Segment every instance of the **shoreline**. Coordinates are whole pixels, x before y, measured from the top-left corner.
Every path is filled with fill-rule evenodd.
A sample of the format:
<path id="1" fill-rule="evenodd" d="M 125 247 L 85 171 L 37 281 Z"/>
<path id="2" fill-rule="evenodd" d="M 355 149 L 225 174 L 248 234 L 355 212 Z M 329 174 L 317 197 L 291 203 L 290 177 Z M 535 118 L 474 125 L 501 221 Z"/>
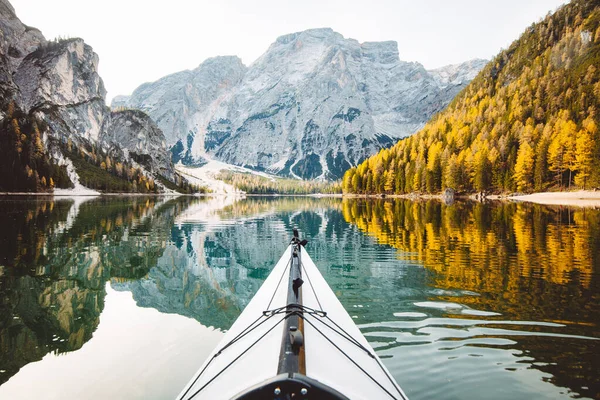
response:
<path id="1" fill-rule="evenodd" d="M 540 192 L 528 194 L 521 194 L 517 195 L 507 194 L 485 196 L 483 200 L 477 199 L 478 193 L 456 195 L 453 201 L 475 201 L 479 202 L 494 201 L 500 201 L 524 203 L 531 203 L 552 206 L 578 207 L 593 208 L 600 208 L 600 191 L 586 190 L 579 190 L 570 192 Z M 423 194 L 411 193 L 409 194 L 344 194 L 344 198 L 383 199 L 433 200 L 445 201 L 443 194 Z"/>
<path id="2" fill-rule="evenodd" d="M 527 202 L 546 205 L 573 206 L 582 207 L 589 207 L 600 208 L 600 191 L 580 190 L 579 191 L 563 192 L 541 192 L 508 197 L 507 199 L 510 200 L 520 202 Z"/>
<path id="3" fill-rule="evenodd" d="M 237 197 L 241 198 L 252 197 L 302 197 L 325 198 L 343 198 L 382 199 L 406 199 L 415 201 L 420 200 L 435 200 L 444 201 L 444 196 L 440 194 L 419 194 L 415 193 L 407 194 L 341 194 L 337 193 L 321 194 L 253 194 L 236 192 L 232 193 L 205 193 L 193 194 L 171 193 L 72 193 L 61 193 L 57 194 L 51 193 L 7 192 L 0 192 L 0 196 L 21 196 L 65 198 L 82 197 L 99 197 L 103 196 L 118 197 L 177 197 L 181 196 L 196 197 Z M 508 194 L 487 196 L 482 200 L 478 199 L 476 194 L 464 194 L 455 196 L 453 201 L 496 201 L 525 202 L 546 205 L 582 207 L 600 208 L 600 191 L 580 190 L 567 192 L 542 192 L 514 195 Z"/>
<path id="4" fill-rule="evenodd" d="M 584 190 L 560 192 L 540 192 L 528 194 L 521 194 L 515 195 L 511 194 L 491 195 L 485 196 L 482 200 L 478 198 L 478 193 L 454 195 L 454 201 L 475 201 L 479 202 L 494 201 L 519 202 L 524 202 L 545 205 L 584 207 L 600 208 L 600 191 Z M 435 200 L 444 201 L 444 194 L 425 194 L 412 193 L 408 194 L 375 194 L 371 195 L 361 194 L 344 194 L 343 198 L 370 198 L 377 199 L 398 198 L 412 200 Z"/>

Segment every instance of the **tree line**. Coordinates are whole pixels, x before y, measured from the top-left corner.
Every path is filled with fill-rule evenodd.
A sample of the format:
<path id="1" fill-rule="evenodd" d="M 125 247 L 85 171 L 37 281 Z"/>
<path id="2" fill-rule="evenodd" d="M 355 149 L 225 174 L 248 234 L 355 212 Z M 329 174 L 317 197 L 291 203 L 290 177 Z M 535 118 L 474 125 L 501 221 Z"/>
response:
<path id="1" fill-rule="evenodd" d="M 221 180 L 248 194 L 315 194 L 322 193 L 324 194 L 341 193 L 341 187 L 339 183 L 333 182 L 309 181 L 294 179 L 274 178 L 272 179 L 254 174 L 226 171 L 217 175 L 217 179 Z"/>

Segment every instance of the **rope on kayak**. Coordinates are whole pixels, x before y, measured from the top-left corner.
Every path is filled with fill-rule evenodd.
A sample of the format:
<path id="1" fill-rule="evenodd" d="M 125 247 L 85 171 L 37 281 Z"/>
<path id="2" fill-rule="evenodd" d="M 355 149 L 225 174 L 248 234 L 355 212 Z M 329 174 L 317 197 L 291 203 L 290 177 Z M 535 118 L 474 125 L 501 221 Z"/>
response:
<path id="1" fill-rule="evenodd" d="M 273 293 L 273 294 L 267 306 L 267 309 L 269 309 L 271 304 L 273 300 L 285 275 L 288 268 L 291 264 L 292 259 L 290 257 L 290 259 L 287 264 L 283 271 L 277 286 Z"/>
<path id="2" fill-rule="evenodd" d="M 317 315 L 321 317 L 326 317 L 327 313 L 321 310 L 317 310 L 310 307 L 295 303 L 291 303 L 285 306 L 270 310 L 263 311 L 263 316 L 272 316 L 278 314 L 286 313 L 286 318 L 292 315 L 301 314 L 299 313 L 305 312 L 310 315 Z M 296 309 L 293 310 L 288 310 L 288 307 L 292 307 Z"/>
<path id="3" fill-rule="evenodd" d="M 254 326 L 253 325 L 260 320 L 262 316 L 260 316 L 234 338 L 219 350 L 215 355 L 215 357 L 221 354 L 222 352 L 235 343 L 243 337 L 257 328 L 266 322 L 270 319 L 270 316 L 261 322 Z"/>
<path id="4" fill-rule="evenodd" d="M 329 328 L 333 331 L 337 333 L 341 336 L 345 338 L 358 347 L 367 353 L 371 358 L 376 359 L 375 355 L 371 353 L 368 349 L 361 344 L 353 337 L 349 334 L 334 321 L 328 316 L 324 317 L 327 319 L 339 329 L 339 331 L 333 328 L 322 320 L 319 320 L 320 322 Z M 340 333 L 340 332 L 340 331 L 344 333 Z"/>
<path id="5" fill-rule="evenodd" d="M 354 338 L 350 335 L 334 321 L 325 313 L 324 317 L 325 317 L 339 329 L 343 334 L 333 328 L 321 320 L 319 321 L 341 336 L 345 338 L 366 352 L 371 358 L 375 358 L 373 354 L 366 348 L 362 345 Z M 321 304 L 318 296 L 310 279 L 308 272 L 304 267 L 304 265 L 302 262 L 302 267 L 305 274 L 309 282 L 309 284 L 313 292 L 315 298 L 321 309 L 323 308 Z"/>
<path id="6" fill-rule="evenodd" d="M 246 353 L 255 345 L 272 331 L 276 327 L 287 318 L 287 315 L 281 319 L 249 346 L 206 383 L 190 396 L 188 399 L 192 399 L 211 383 L 239 359 Z M 193 386 L 202 373 L 215 358 L 220 354 L 222 350 L 213 356 L 213 357 L 202 371 L 196 378 L 182 396 L 182 399 Z M 269 319 L 270 317 L 266 318 Z"/>
<path id="7" fill-rule="evenodd" d="M 317 320 L 327 327 L 366 352 L 369 356 L 377 361 L 376 357 L 372 353 L 353 338 L 349 334 L 327 315 L 325 311 L 315 309 L 298 304 L 290 304 L 285 306 L 270 310 L 263 311 L 262 315 L 254 321 L 239 334 L 219 350 L 209 361 L 192 382 L 182 396 L 184 398 L 211 363 L 229 347 L 276 315 L 284 314 L 286 315 L 277 322 L 213 377 L 187 399 L 192 399 L 211 383 L 261 340 L 281 323 L 293 315 L 297 315 L 309 324 L 357 367 L 393 399 L 398 399 L 373 377 L 358 364 L 308 319 L 307 316 L 318 316 Z M 378 365 L 395 388 L 394 383 L 378 361 Z M 337 329 L 323 321 L 323 317 L 329 320 Z M 288 306 L 294 306 L 295 310 L 289 311 Z M 262 317 L 267 317 L 258 324 L 257 323 Z"/>
<path id="8" fill-rule="evenodd" d="M 354 338 L 347 333 L 347 332 L 328 316 L 324 317 L 332 322 L 340 331 L 336 330 L 322 320 L 317 319 L 319 321 L 333 331 L 337 333 L 341 336 L 345 338 L 358 347 L 364 350 L 369 356 L 375 360 L 379 367 L 394 387 L 397 387 L 395 382 L 386 371 L 382 364 L 380 360 L 375 357 L 375 355 L 362 345 Z M 341 330 L 344 334 L 340 333 Z"/>
<path id="9" fill-rule="evenodd" d="M 348 333 L 328 316 L 327 312 L 321 310 L 317 310 L 307 306 L 292 303 L 285 306 L 271 310 L 262 311 L 264 316 L 272 316 L 278 314 L 286 313 L 286 318 L 292 315 L 298 315 L 302 316 L 302 312 L 312 316 L 314 315 L 325 318 L 331 322 L 337 329 L 328 324 L 321 319 L 316 319 L 321 323 L 339 335 L 366 352 L 370 357 L 375 359 L 375 356 L 365 347 Z M 293 311 L 288 310 L 289 307 L 295 307 Z"/>
<path id="10" fill-rule="evenodd" d="M 184 393 L 182 397 L 186 394 L 202 375 L 215 358 L 222 354 L 222 352 L 248 334 L 269 320 L 273 315 L 267 316 L 267 314 L 263 315 L 268 317 L 256 325 L 255 324 L 264 316 L 262 315 L 260 316 L 241 332 L 229 342 L 225 345 L 216 353 L 213 356 L 200 372 L 189 386 L 188 390 Z"/>
<path id="11" fill-rule="evenodd" d="M 398 400 L 398 398 L 396 397 L 380 383 L 366 371 L 346 353 L 327 336 L 313 324 L 310 320 L 305 318 L 305 322 L 307 322 L 319 333 L 328 341 L 349 360 L 367 376 L 393 399 Z M 385 374 L 393 385 L 396 389 L 396 386 L 388 375 L 389 374 Z M 386 372 L 379 363 L 378 364 L 384 373 Z M 405 399 L 401 392 L 399 392 L 402 398 Z"/>
<path id="12" fill-rule="evenodd" d="M 315 290 L 310 279 L 310 277 L 304 266 L 304 264 L 301 260 L 302 271 L 303 270 L 308 280 L 310 286 L 316 299 L 318 304 L 319 304 L 320 309 L 323 309 L 319 299 Z"/>

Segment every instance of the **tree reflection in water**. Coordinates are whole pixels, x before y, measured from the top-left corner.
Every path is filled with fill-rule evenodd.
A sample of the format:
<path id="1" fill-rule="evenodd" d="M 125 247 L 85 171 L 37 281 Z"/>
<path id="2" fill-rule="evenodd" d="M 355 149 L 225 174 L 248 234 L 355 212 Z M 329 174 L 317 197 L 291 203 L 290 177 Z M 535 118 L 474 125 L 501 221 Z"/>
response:
<path id="1" fill-rule="evenodd" d="M 163 251 L 165 240 L 176 215 L 180 213 L 189 200 L 177 200 L 160 202 L 154 198 L 138 198 L 129 199 L 57 200 L 43 198 L 27 201 L 22 198 L 3 200 L 0 215 L 0 353 L 1 366 L 0 384 L 6 381 L 27 363 L 39 360 L 49 352 L 61 353 L 77 350 L 91 338 L 99 322 L 99 316 L 104 306 L 105 284 L 110 278 L 119 281 L 141 278 L 146 275 Z"/>

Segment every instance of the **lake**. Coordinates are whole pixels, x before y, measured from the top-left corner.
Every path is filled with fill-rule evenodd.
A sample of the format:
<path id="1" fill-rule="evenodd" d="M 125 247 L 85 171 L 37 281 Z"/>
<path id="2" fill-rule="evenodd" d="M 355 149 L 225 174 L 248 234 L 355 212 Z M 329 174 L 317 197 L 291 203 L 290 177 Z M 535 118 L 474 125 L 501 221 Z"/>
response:
<path id="1" fill-rule="evenodd" d="M 436 201 L 382 200 L 294 197 L 207 198 L 109 197 L 66 199 L 0 197 L 0 399 L 105 399 L 173 399 L 190 379 L 253 296 L 287 246 L 294 227 L 308 240 L 307 250 L 338 297 L 410 399 L 529 399 L 600 398 L 600 210 L 511 203 L 456 203 L 448 206 Z"/>

